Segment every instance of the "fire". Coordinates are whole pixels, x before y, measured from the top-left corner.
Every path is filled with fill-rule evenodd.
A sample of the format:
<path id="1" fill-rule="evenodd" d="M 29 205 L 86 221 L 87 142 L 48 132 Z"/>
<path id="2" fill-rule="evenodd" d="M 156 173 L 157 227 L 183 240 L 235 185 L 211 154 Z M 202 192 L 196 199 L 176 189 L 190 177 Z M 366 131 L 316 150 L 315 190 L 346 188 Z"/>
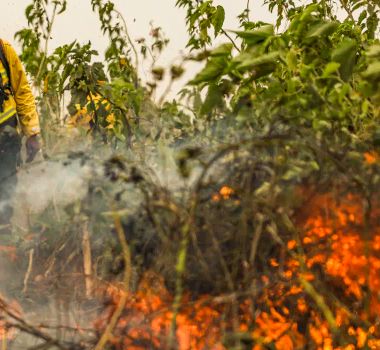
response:
<path id="1" fill-rule="evenodd" d="M 212 199 L 215 203 L 216 202 L 223 200 L 227 200 L 231 198 L 235 191 L 230 187 L 225 185 L 224 187 L 223 185 L 217 193 L 213 194 Z"/>
<path id="2" fill-rule="evenodd" d="M 366 163 L 370 165 L 374 164 L 378 162 L 379 158 L 378 154 L 377 154 L 374 152 L 367 152 L 365 153 L 364 154 L 364 158 Z"/>
<path id="3" fill-rule="evenodd" d="M 4 298 L 0 294 L 0 344 L 2 344 L 2 349 L 5 349 L 8 341 L 15 339 L 16 335 L 16 329 L 11 326 L 8 322 L 6 313 L 5 308 L 10 311 L 17 316 L 21 316 L 21 306 L 15 299 L 10 302 L 6 302 Z"/>
<path id="4" fill-rule="evenodd" d="M 148 348 L 164 349 L 167 344 L 168 335 L 170 332 L 173 316 L 171 309 L 173 299 L 169 294 L 164 286 L 161 278 L 152 272 L 147 272 L 144 277 L 136 293 L 129 296 L 125 311 L 114 332 L 112 342 L 118 348 L 132 350 L 144 350 Z M 188 300 L 183 300 L 183 306 L 176 319 L 176 336 L 179 350 L 208 349 L 220 350 L 224 349 L 220 342 L 222 337 L 220 321 L 222 314 L 219 308 L 208 305 L 209 298 L 205 297 L 192 303 Z M 113 310 L 112 306 L 108 314 L 97 321 L 96 326 L 99 330 L 104 328 Z M 116 305 L 123 290 L 113 288 L 108 291 Z M 149 281 L 156 279 L 154 289 L 145 283 Z M 161 285 L 156 285 L 158 280 Z"/>
<path id="5" fill-rule="evenodd" d="M 183 299 L 181 307 L 176 319 L 175 336 L 178 350 L 227 350 L 225 335 L 229 332 L 243 333 L 248 338 L 252 350 L 263 350 L 269 347 L 279 350 L 301 349 L 308 347 L 318 350 L 380 349 L 380 330 L 379 326 L 380 304 L 380 228 L 375 225 L 380 211 L 374 210 L 369 216 L 364 215 L 364 207 L 354 195 L 348 195 L 338 203 L 331 195 L 319 195 L 307 206 L 308 218 L 298 220 L 303 232 L 301 239 L 290 239 L 286 244 L 288 256 L 284 263 L 272 257 L 268 262 L 269 268 L 279 272 L 280 281 L 272 281 L 270 277 L 262 275 L 263 291 L 256 299 L 239 300 L 238 324 L 227 316 L 228 303 L 218 303 L 216 298 L 205 296 L 193 301 L 188 297 Z M 154 286 L 144 278 L 136 293 L 130 295 L 125 310 L 113 332 L 112 341 L 116 349 L 131 350 L 142 350 L 148 348 L 166 349 L 174 315 L 172 311 L 173 298 L 166 289 L 162 278 L 155 276 L 160 282 Z M 217 193 L 217 200 L 228 199 L 235 192 L 227 186 Z M 97 321 L 96 328 L 102 330 L 113 311 L 112 306 L 106 315 Z M 121 290 L 110 292 L 115 305 L 120 297 Z M 344 296 L 343 300 L 335 300 L 329 289 Z"/>
<path id="6" fill-rule="evenodd" d="M 305 250 L 314 251 L 316 246 L 325 249 L 315 253 L 311 253 L 308 257 L 307 264 L 309 268 L 319 264 L 324 266 L 327 274 L 344 284 L 346 294 L 360 299 L 364 297 L 364 289 L 368 286 L 371 302 L 371 314 L 380 314 L 380 300 L 377 292 L 380 286 L 380 228 L 374 225 L 379 212 L 372 213 L 371 221 L 366 224 L 370 226 L 369 238 L 362 231 L 365 226 L 363 215 L 364 211 L 358 200 L 352 197 L 348 202 L 337 205 L 329 197 L 321 197 L 320 201 L 324 201 L 324 206 L 329 208 L 331 213 L 327 215 L 322 213 L 309 218 L 305 225 L 307 232 L 303 241 Z"/>

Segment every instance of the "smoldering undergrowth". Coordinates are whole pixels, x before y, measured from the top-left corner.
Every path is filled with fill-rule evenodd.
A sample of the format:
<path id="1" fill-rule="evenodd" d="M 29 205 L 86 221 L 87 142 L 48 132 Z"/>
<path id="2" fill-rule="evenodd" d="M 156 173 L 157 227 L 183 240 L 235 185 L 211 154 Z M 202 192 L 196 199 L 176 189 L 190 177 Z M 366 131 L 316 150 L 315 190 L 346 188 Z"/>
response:
<path id="1" fill-rule="evenodd" d="M 203 295 L 211 297 L 230 296 L 234 301 L 227 314 L 235 312 L 232 306 L 247 298 L 259 300 L 267 285 L 260 277 L 265 275 L 274 287 L 283 280 L 280 270 L 267 263 L 273 259 L 283 264 L 288 253 L 287 242 L 300 239 L 301 232 L 296 228 L 306 214 L 302 209 L 316 196 L 333 190 L 338 198 L 352 192 L 365 201 L 368 188 L 356 180 L 356 174 L 342 170 L 352 166 L 352 152 L 324 147 L 305 138 L 306 130 L 299 131 L 300 138 L 294 138 L 294 134 L 268 132 L 254 138 L 245 139 L 244 134 L 238 142 L 229 144 L 214 142 L 206 146 L 189 142 L 178 149 L 167 147 L 153 148 L 143 155 L 129 151 L 115 152 L 97 146 L 84 152 L 61 152 L 58 156 L 49 155 L 49 159 L 29 166 L 20 175 L 20 187 L 16 194 L 25 198 L 24 205 L 33 205 L 30 209 L 20 208 L 25 220 L 13 218 L 18 227 L 13 239 L 17 241 L 18 250 L 17 277 L 12 273 L 6 283 L 8 296 L 19 297 L 31 320 L 46 317 L 46 323 L 73 325 L 77 322 L 90 329 L 91 320 L 76 313 L 89 308 L 94 319 L 106 305 L 107 285 L 123 283 L 126 269 L 131 272 L 126 282 L 130 291 L 137 291 L 141 281 L 149 274 L 153 280 L 162 279 L 169 294 L 181 298 L 186 294 L 194 300 Z M 295 165 L 316 154 L 324 158 L 323 167 L 317 169 L 305 166 L 293 178 L 290 174 Z M 366 183 L 370 184 L 375 173 L 363 162 L 361 166 L 363 176 L 368 176 Z M 118 230 L 122 232 L 131 256 L 127 261 Z M 62 335 L 62 342 L 78 339 L 78 335 L 66 331 L 66 338 Z M 303 147 L 310 149 L 299 158 L 297 150 Z M 185 265 L 179 265 L 181 255 L 185 255 Z M 289 146 L 294 150 L 289 159 Z M 21 221 L 28 226 L 22 228 Z M 120 220 L 120 228 L 116 224 Z"/>

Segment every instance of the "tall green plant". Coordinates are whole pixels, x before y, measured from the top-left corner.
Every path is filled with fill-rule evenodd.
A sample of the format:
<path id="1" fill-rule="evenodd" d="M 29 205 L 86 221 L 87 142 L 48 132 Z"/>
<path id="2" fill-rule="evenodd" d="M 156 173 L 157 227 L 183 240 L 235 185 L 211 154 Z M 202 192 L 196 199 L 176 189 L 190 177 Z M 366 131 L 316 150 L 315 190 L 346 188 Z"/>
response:
<path id="1" fill-rule="evenodd" d="M 212 51 L 203 70 L 191 80 L 191 84 L 202 89 L 207 88 L 207 94 L 201 109 L 204 113 L 218 115 L 218 111 L 225 114 L 225 109 L 220 109 L 228 100 L 228 111 L 240 122 L 256 129 L 276 121 L 288 123 L 291 119 L 291 125 L 309 126 L 329 132 L 333 130 L 350 130 L 353 134 L 364 132 L 363 126 L 373 121 L 376 109 L 372 99 L 366 90 L 368 82 L 363 73 L 367 66 L 366 53 L 373 41 L 358 24 L 349 19 L 341 21 L 326 18 L 324 8 L 320 3 L 294 9 L 289 26 L 282 34 L 276 34 L 272 25 L 260 24 L 258 28 L 234 32 L 242 40 L 243 52 L 234 53 L 230 44 L 225 44 Z"/>
<path id="2" fill-rule="evenodd" d="M 204 48 L 212 43 L 212 38 L 217 36 L 223 32 L 223 26 L 225 18 L 225 11 L 223 7 L 219 5 L 214 7 L 212 0 L 201 1 L 195 0 L 177 0 L 176 6 L 186 9 L 186 22 L 188 27 L 189 39 L 187 45 L 192 50 Z"/>

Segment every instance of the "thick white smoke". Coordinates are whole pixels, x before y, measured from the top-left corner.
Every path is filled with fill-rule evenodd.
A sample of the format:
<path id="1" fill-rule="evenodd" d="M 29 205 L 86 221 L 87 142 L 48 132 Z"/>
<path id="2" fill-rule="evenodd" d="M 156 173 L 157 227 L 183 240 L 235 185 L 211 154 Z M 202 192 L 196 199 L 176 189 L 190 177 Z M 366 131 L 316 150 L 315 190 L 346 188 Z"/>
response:
<path id="1" fill-rule="evenodd" d="M 83 198 L 87 193 L 88 187 L 87 185 L 92 173 L 90 166 L 81 164 L 80 159 L 68 162 L 56 161 L 46 161 L 23 168 L 18 173 L 18 181 L 12 201 L 14 209 L 13 224 L 20 228 L 27 229 L 26 224 L 28 215 L 33 214 L 40 213 L 50 205 L 58 209 Z"/>

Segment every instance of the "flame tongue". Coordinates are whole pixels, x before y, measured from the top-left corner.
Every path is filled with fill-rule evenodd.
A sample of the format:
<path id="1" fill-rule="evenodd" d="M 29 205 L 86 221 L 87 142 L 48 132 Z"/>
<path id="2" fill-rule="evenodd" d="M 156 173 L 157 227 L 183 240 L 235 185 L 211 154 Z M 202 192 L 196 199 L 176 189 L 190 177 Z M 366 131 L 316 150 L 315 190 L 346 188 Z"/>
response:
<path id="1" fill-rule="evenodd" d="M 309 346 L 317 350 L 327 350 L 380 349 L 380 330 L 378 326 L 380 310 L 380 230 L 378 223 L 380 211 L 374 203 L 371 213 L 366 213 L 361 201 L 353 195 L 348 195 L 337 202 L 332 195 L 318 195 L 306 208 L 307 215 L 297 221 L 302 233 L 302 237 L 293 237 L 287 242 L 279 256 L 272 256 L 267 262 L 266 273 L 257 271 L 257 277 L 252 283 L 252 291 L 237 292 L 219 296 L 204 295 L 193 301 L 189 294 L 183 297 L 177 314 L 173 305 L 175 299 L 166 288 L 164 278 L 153 271 L 146 271 L 142 277 L 136 292 L 127 294 L 118 284 L 111 284 L 104 288 L 111 302 L 108 308 L 95 320 L 95 327 L 100 335 L 104 333 L 122 300 L 126 301 L 107 340 L 117 350 L 169 349 L 169 340 L 174 338 L 177 350 L 224 350 L 244 345 L 245 349 L 261 350 L 272 348 L 277 350 L 302 349 Z M 8 305 L 1 299 L 0 311 L 0 340 L 5 344 L 16 337 L 15 329 L 9 327 L 9 309 L 15 315 L 20 315 L 21 309 L 18 304 Z M 224 201 L 236 200 L 233 190 L 226 188 L 218 194 L 217 205 Z M 10 259 L 15 259 L 13 250 L 3 249 Z"/>
<path id="2" fill-rule="evenodd" d="M 273 271 L 277 271 L 279 278 L 262 275 L 260 279 L 264 288 L 256 300 L 239 298 L 238 315 L 230 318 L 231 302 L 218 303 L 222 298 L 204 296 L 193 302 L 184 298 L 176 320 L 176 339 L 178 350 L 227 349 L 229 331 L 251 348 L 257 350 L 270 346 L 280 350 L 304 348 L 311 340 L 316 349 L 325 350 L 329 349 L 344 350 L 356 349 L 367 344 L 370 349 L 380 349 L 380 332 L 374 325 L 380 311 L 380 300 L 378 292 L 380 284 L 380 230 L 374 225 L 378 212 L 372 213 L 370 237 L 363 237 L 364 216 L 362 204 L 353 196 L 349 195 L 338 204 L 330 195 L 320 195 L 308 207 L 309 216 L 301 225 L 305 232 L 301 240 L 302 250 L 298 249 L 296 240 L 290 240 L 286 247 L 291 253 L 283 263 L 273 257 L 267 263 Z M 162 277 L 149 271 L 143 278 L 137 292 L 129 297 L 125 310 L 113 334 L 113 343 L 124 350 L 165 349 L 173 320 L 172 304 L 174 300 L 165 287 Z M 345 347 L 333 346 L 337 330 L 352 341 Z M 341 301 L 329 299 L 328 287 L 341 292 L 344 297 Z M 111 308 L 107 317 L 97 321 L 97 329 L 103 329 L 113 309 Z M 120 291 L 109 291 L 117 304 Z M 306 256 L 298 255 L 303 250 Z M 237 303 L 236 297 L 232 303 Z"/>
<path id="3" fill-rule="evenodd" d="M 10 322 L 8 315 L 14 315 L 17 317 L 21 317 L 22 313 L 22 309 L 20 305 L 16 300 L 12 300 L 11 302 L 7 302 L 5 298 L 0 295 L 0 344 L 2 344 L 1 349 L 6 349 L 6 343 L 9 341 L 14 340 L 17 335 L 17 330 L 11 326 Z"/>
<path id="4" fill-rule="evenodd" d="M 166 348 L 169 334 L 171 329 L 173 317 L 172 307 L 173 299 L 165 287 L 162 277 L 149 270 L 144 275 L 136 293 L 130 295 L 123 314 L 114 332 L 112 342 L 129 350 L 141 350 L 149 348 L 158 349 Z M 182 308 L 176 318 L 176 337 L 178 344 L 178 349 L 184 350 L 191 349 L 224 349 L 220 342 L 222 337 L 221 330 L 221 322 L 222 314 L 217 307 L 207 306 L 210 298 L 204 297 L 192 303 L 184 297 Z M 114 310 L 114 306 L 108 310 L 108 314 L 97 320 L 96 325 L 97 329 L 103 329 L 106 325 L 110 316 Z M 123 291 L 121 289 L 112 288 L 108 290 L 116 305 Z"/>

